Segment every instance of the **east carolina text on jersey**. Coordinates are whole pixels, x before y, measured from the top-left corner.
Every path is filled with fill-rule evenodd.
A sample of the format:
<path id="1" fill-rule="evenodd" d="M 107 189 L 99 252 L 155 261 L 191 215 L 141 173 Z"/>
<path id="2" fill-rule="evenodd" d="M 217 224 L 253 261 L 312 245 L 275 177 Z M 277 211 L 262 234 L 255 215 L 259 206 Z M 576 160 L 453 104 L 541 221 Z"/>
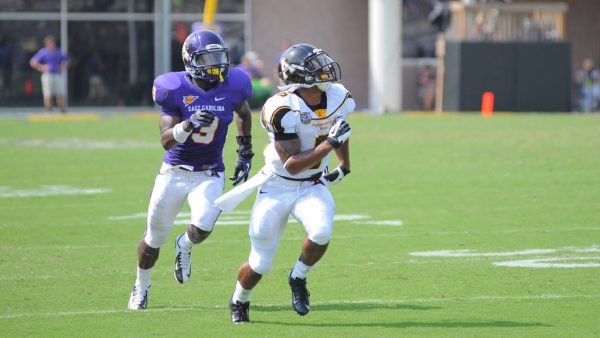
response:
<path id="1" fill-rule="evenodd" d="M 297 95 L 292 91 L 281 92 L 269 98 L 265 104 L 261 113 L 261 124 L 267 131 L 271 142 L 264 151 L 266 167 L 276 174 L 281 176 L 295 178 L 306 178 L 324 170 L 328 162 L 329 155 L 307 170 L 295 175 L 288 173 L 275 150 L 273 142 L 277 140 L 287 140 L 296 138 L 300 139 L 300 150 L 304 151 L 315 147 L 326 139 L 330 129 L 338 118 L 346 119 L 349 114 L 354 111 L 355 103 L 349 91 L 342 84 L 335 84 L 322 95 L 321 104 L 317 107 L 310 107 Z"/>
<path id="2" fill-rule="evenodd" d="M 195 128 L 190 136 L 185 142 L 170 149 L 166 152 L 163 161 L 174 166 L 179 165 L 192 166 L 196 172 L 208 169 L 216 171 L 224 171 L 222 152 L 225 143 L 228 126 L 233 121 L 233 112 L 241 107 L 244 102 L 252 95 L 251 80 L 245 72 L 231 68 L 224 82 L 219 83 L 216 87 L 206 91 L 194 84 L 185 72 L 172 72 L 161 75 L 154 80 L 153 95 L 155 102 L 161 106 L 161 116 L 176 116 L 182 121 L 187 119 L 198 110 L 208 110 L 215 114 L 215 120 L 212 125 L 200 128 Z"/>

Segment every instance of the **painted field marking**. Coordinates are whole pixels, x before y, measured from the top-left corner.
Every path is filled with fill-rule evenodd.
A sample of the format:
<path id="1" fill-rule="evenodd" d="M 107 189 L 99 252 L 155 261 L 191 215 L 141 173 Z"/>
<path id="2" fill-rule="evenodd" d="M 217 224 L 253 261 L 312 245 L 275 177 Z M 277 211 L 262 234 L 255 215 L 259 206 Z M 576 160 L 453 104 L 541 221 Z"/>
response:
<path id="1" fill-rule="evenodd" d="M 400 226 L 404 223 L 400 220 L 371 220 L 369 215 L 349 214 L 339 214 L 334 216 L 334 221 L 349 221 L 353 224 L 362 224 L 386 226 Z M 216 223 L 218 225 L 247 225 L 249 222 L 249 216 L 251 212 L 247 210 L 242 210 L 229 213 L 222 213 Z M 137 219 L 145 219 L 148 213 L 142 212 L 133 214 L 120 216 L 109 216 L 108 219 L 115 221 Z M 177 216 L 174 225 L 188 225 L 191 214 L 190 212 L 180 212 Z M 292 217 L 289 217 L 288 222 L 291 223 L 298 223 L 298 221 Z"/>
<path id="2" fill-rule="evenodd" d="M 365 221 L 353 222 L 356 224 L 367 224 L 378 225 L 397 226 L 402 226 L 403 224 L 404 223 L 400 220 L 373 220 L 371 221 Z"/>
<path id="3" fill-rule="evenodd" d="M 101 119 L 100 114 L 90 113 L 84 113 L 82 114 L 62 114 L 58 115 L 44 114 L 31 114 L 27 116 L 27 120 L 33 122 L 58 121 L 64 122 L 65 121 L 93 121 Z"/>
<path id="4" fill-rule="evenodd" d="M 511 296 L 502 296 L 488 295 L 465 297 L 424 298 L 400 299 L 396 300 L 368 299 L 354 301 L 340 300 L 335 300 L 324 302 L 312 302 L 316 306 L 338 305 L 375 304 L 385 306 L 402 305 L 412 303 L 429 303 L 467 301 L 500 301 L 537 300 L 576 299 L 599 299 L 600 295 L 569 295 L 547 294 L 541 294 L 539 295 Z M 228 306 L 197 306 L 170 308 L 152 308 L 141 311 L 132 311 L 124 308 L 114 309 L 82 311 L 64 311 L 29 313 L 0 314 L 0 319 L 32 318 L 39 317 L 55 317 L 96 315 L 119 314 L 130 314 L 135 315 L 141 313 L 184 312 L 190 311 L 213 310 L 227 310 Z M 288 306 L 288 303 L 278 303 L 276 304 L 256 304 L 256 306 L 265 307 L 277 307 Z"/>
<path id="5" fill-rule="evenodd" d="M 496 266 L 513 267 L 540 268 L 591 268 L 600 267 L 600 257 L 551 257 L 547 258 L 538 258 L 523 260 L 500 262 L 493 262 L 492 264 Z M 572 261 L 579 261 L 581 260 L 594 261 L 596 262 L 576 263 L 572 263 Z"/>
<path id="6" fill-rule="evenodd" d="M 6 144 L 18 146 L 64 149 L 128 149 L 151 148 L 157 148 L 157 145 L 153 142 L 126 140 L 113 141 L 99 140 L 90 140 L 77 138 L 55 139 L 35 138 L 37 139 L 0 139 L 0 144 Z"/>
<path id="7" fill-rule="evenodd" d="M 524 255 L 538 255 L 557 254 L 561 252 L 590 253 L 596 253 L 600 252 L 600 248 L 596 244 L 591 246 L 582 248 L 574 247 L 565 247 L 558 249 L 530 249 L 518 251 L 506 252 L 478 253 L 472 250 L 443 250 L 419 252 L 411 252 L 410 256 L 427 257 L 463 257 L 471 258 L 494 257 L 502 257 Z M 575 257 L 566 256 L 562 257 L 550 257 L 500 262 L 491 263 L 496 266 L 513 267 L 544 268 L 593 268 L 600 267 L 600 257 L 595 257 L 577 256 Z M 569 261 L 591 260 L 594 262 L 576 263 Z"/>
<path id="8" fill-rule="evenodd" d="M 432 257 L 490 257 L 513 256 L 521 255 L 544 254 L 555 253 L 559 251 L 556 249 L 531 249 L 519 251 L 509 252 L 478 253 L 473 250 L 470 250 L 443 250 L 420 252 L 411 252 L 410 254 L 411 256 Z"/>
<path id="9" fill-rule="evenodd" d="M 5 186 L 0 186 L 0 198 L 14 198 L 37 197 L 68 195 L 78 195 L 101 194 L 110 192 L 110 189 L 96 188 L 77 188 L 66 185 L 43 185 L 36 189 L 15 189 Z"/>

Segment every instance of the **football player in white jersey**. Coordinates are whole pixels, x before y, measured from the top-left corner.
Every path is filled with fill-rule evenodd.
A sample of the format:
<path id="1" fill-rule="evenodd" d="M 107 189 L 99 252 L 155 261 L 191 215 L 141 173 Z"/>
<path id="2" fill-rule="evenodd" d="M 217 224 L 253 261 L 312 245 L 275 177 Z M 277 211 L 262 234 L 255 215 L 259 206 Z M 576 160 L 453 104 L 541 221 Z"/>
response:
<path id="1" fill-rule="evenodd" d="M 352 132 L 345 118 L 354 110 L 355 101 L 343 85 L 336 83 L 341 77 L 340 66 L 324 51 L 308 44 L 295 44 L 283 53 L 279 65 L 279 76 L 282 81 L 281 92 L 273 96 L 265 103 L 261 115 L 261 122 L 271 140 L 264 153 L 266 164 L 264 168 L 272 177 L 260 186 L 252 212 L 249 229 L 251 251 L 248 260 L 239 268 L 237 284 L 230 302 L 230 307 L 233 324 L 249 322 L 250 293 L 264 275 L 270 271 L 273 259 L 290 214 L 301 223 L 307 234 L 301 245 L 301 253 L 288 278 L 292 296 L 292 306 L 299 315 L 306 315 L 310 310 L 309 292 L 306 287 L 306 276 L 309 271 L 325 254 L 332 234 L 335 203 L 327 185 L 337 183 L 350 173 L 350 162 L 348 140 Z M 334 170 L 327 172 L 328 157 L 331 151 L 335 152 L 340 164 Z"/>

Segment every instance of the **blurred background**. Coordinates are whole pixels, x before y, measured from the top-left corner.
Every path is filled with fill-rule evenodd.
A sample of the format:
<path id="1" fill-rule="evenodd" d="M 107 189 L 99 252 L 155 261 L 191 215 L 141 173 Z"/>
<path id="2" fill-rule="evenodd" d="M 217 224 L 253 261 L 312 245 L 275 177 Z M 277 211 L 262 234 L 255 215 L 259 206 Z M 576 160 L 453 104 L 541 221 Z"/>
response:
<path id="1" fill-rule="evenodd" d="M 359 109 L 376 112 L 425 111 L 479 111 L 483 92 L 494 92 L 496 109 L 506 111 L 598 111 L 600 88 L 597 66 L 600 62 L 600 0 L 497 1 L 363 0 L 219 0 L 211 28 L 222 34 L 229 49 L 232 64 L 248 71 L 252 75 L 255 89 L 252 105 L 256 110 L 277 87 L 275 70 L 278 54 L 290 44 L 304 42 L 324 48 L 341 65 L 343 82 L 354 95 Z M 205 0 L 0 0 L 0 109 L 43 107 L 39 73 L 28 64 L 31 58 L 42 46 L 44 36 L 54 35 L 71 62 L 67 75 L 67 97 L 69 107 L 130 107 L 152 109 L 151 89 L 153 79 L 161 73 L 182 70 L 181 44 L 189 33 L 203 26 Z"/>

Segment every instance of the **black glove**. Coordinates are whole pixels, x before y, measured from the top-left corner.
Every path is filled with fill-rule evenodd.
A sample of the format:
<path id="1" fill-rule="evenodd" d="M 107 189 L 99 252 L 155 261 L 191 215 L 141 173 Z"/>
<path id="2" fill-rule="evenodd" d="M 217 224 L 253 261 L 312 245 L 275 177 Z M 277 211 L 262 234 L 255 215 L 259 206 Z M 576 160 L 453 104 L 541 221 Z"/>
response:
<path id="1" fill-rule="evenodd" d="M 215 118 L 215 114 L 207 110 L 200 110 L 189 117 L 188 122 L 195 128 L 208 126 L 212 124 Z"/>
<path id="2" fill-rule="evenodd" d="M 326 172 L 323 174 L 323 178 L 330 184 L 335 184 L 339 183 L 342 179 L 350 173 L 350 170 L 340 165 L 330 172 Z"/>
<path id="3" fill-rule="evenodd" d="M 236 139 L 239 146 L 237 151 L 238 157 L 236 163 L 234 175 L 228 179 L 233 180 L 233 186 L 235 186 L 241 182 L 245 182 L 248 178 L 249 173 L 251 168 L 251 159 L 253 158 L 254 154 L 252 150 L 251 135 L 247 136 L 237 136 Z"/>
<path id="4" fill-rule="evenodd" d="M 338 119 L 331 128 L 328 135 L 327 140 L 330 143 L 335 147 L 333 148 L 339 148 L 350 136 L 352 131 L 349 125 L 346 121 L 342 119 Z"/>

